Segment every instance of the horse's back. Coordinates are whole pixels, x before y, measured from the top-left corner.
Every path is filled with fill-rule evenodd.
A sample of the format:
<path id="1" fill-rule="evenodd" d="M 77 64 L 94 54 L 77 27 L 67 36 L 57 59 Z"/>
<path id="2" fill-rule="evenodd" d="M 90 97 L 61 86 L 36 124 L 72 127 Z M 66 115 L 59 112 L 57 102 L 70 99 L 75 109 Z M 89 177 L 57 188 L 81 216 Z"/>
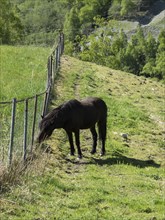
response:
<path id="1" fill-rule="evenodd" d="M 87 108 L 87 106 L 92 107 L 99 111 L 99 112 L 103 114 L 107 114 L 107 106 L 105 102 L 100 98 L 96 97 L 90 97 L 86 98 L 81 101 L 82 105 L 86 106 Z"/>
<path id="2" fill-rule="evenodd" d="M 81 101 L 82 107 L 83 105 L 84 117 L 88 118 L 88 120 L 92 120 L 97 122 L 104 119 L 106 120 L 107 114 L 107 108 L 106 104 L 102 99 L 95 97 L 89 97 L 84 99 Z"/>

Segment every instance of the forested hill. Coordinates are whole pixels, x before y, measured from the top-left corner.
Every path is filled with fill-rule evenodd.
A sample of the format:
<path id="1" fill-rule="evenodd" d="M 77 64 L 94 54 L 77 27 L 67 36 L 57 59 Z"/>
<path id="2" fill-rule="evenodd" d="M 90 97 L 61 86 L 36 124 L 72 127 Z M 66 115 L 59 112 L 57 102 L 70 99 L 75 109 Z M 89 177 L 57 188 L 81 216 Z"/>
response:
<path id="1" fill-rule="evenodd" d="M 92 27 L 97 26 L 95 18 L 99 16 L 103 18 L 107 21 L 114 20 L 125 20 L 137 22 L 144 25 L 148 24 L 153 18 L 155 16 L 165 9 L 165 0 L 106 0 L 103 1 L 95 0 L 88 1 L 84 0 L 41 0 L 0 0 L 0 6 L 1 10 L 0 19 L 0 38 L 2 43 L 14 43 L 22 40 L 22 43 L 38 43 L 51 44 L 59 30 L 65 30 L 67 37 L 71 39 L 76 37 L 77 34 L 82 34 L 92 30 Z"/>
<path id="2" fill-rule="evenodd" d="M 165 66 L 164 68 L 165 58 L 164 54 L 165 46 L 165 33 L 164 25 L 165 19 L 164 15 L 165 5 L 165 0 L 103 0 L 105 1 L 95 0 L 88 1 L 84 0 L 34 0 L 0 0 L 0 7 L 2 12 L 0 16 L 0 40 L 2 44 L 22 44 L 53 45 L 55 38 L 59 33 L 59 31 L 63 31 L 65 35 L 65 53 L 86 61 L 90 61 L 116 69 L 127 71 L 139 75 L 143 75 L 149 77 L 156 77 L 162 80 L 165 76 Z"/>

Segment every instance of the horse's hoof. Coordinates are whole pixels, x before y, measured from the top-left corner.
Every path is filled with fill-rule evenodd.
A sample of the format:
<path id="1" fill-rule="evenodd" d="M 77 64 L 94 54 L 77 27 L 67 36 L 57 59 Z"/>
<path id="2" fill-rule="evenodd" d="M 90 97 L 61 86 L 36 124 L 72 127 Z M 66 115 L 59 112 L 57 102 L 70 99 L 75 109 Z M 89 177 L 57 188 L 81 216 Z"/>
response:
<path id="1" fill-rule="evenodd" d="M 78 159 L 82 159 L 82 155 L 78 155 Z"/>
<path id="2" fill-rule="evenodd" d="M 100 155 L 100 156 L 104 156 L 105 154 L 105 152 L 101 152 Z"/>

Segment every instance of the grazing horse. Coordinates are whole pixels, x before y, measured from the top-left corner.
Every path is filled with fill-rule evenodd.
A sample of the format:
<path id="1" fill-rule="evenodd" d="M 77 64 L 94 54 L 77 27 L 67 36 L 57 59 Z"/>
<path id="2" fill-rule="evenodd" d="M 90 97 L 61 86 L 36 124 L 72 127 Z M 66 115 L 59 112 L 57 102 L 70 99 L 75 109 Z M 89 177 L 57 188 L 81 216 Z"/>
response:
<path id="1" fill-rule="evenodd" d="M 105 154 L 106 127 L 107 115 L 107 107 L 105 103 L 102 99 L 94 97 L 90 97 L 79 101 L 75 99 L 66 102 L 54 109 L 44 117 L 42 119 L 39 125 L 40 131 L 38 138 L 38 142 L 40 143 L 51 135 L 54 129 L 63 128 L 67 133 L 70 145 L 70 151 L 71 155 L 74 155 L 75 150 L 73 141 L 73 137 L 72 133 L 76 134 L 75 135 L 75 140 L 77 147 L 78 153 L 78 157 L 82 159 L 82 154 L 80 146 L 80 139 L 79 137 L 80 129 L 90 129 L 93 139 L 93 144 L 91 153 L 93 154 L 96 152 L 97 140 L 97 134 L 95 126 L 97 122 L 98 128 L 99 138 L 102 142 L 101 155 Z"/>

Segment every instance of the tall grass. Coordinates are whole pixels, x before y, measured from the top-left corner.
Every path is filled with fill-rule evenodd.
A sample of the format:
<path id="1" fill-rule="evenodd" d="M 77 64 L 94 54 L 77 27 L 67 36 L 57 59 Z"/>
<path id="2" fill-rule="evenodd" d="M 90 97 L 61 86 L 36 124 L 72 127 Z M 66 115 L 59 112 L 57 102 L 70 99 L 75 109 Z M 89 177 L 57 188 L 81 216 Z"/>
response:
<path id="1" fill-rule="evenodd" d="M 36 94 L 42 92 L 45 88 L 47 73 L 46 75 L 47 65 L 47 59 L 50 52 L 50 48 L 26 46 L 15 47 L 11 46 L 0 46 L 0 57 L 1 55 L 0 72 L 1 86 L 0 101 L 9 101 L 13 98 L 22 99 Z"/>
<path id="2" fill-rule="evenodd" d="M 45 91 L 46 82 L 47 78 L 47 59 L 50 52 L 49 48 L 30 47 L 26 47 L 0 46 L 1 59 L 0 68 L 0 76 L 1 82 L 0 91 L 0 102 L 11 102 L 14 97 L 18 100 L 27 98 L 35 95 Z M 9 141 L 10 135 L 11 119 L 11 115 L 12 103 L 6 104 L 0 104 L 0 113 L 1 127 L 0 134 L 1 138 L 0 149 L 0 160 L 6 163 L 7 161 Z M 14 140 L 13 157 L 18 158 L 18 155 L 22 155 L 23 147 L 24 118 L 24 114 L 25 102 L 18 102 L 16 105 L 16 116 L 15 127 Z M 34 99 L 29 100 L 28 123 L 28 145 L 32 144 L 30 139 L 32 132 L 32 126 L 34 110 Z M 37 124 L 40 119 L 40 116 L 42 108 L 44 95 L 38 98 L 37 118 Z"/>

